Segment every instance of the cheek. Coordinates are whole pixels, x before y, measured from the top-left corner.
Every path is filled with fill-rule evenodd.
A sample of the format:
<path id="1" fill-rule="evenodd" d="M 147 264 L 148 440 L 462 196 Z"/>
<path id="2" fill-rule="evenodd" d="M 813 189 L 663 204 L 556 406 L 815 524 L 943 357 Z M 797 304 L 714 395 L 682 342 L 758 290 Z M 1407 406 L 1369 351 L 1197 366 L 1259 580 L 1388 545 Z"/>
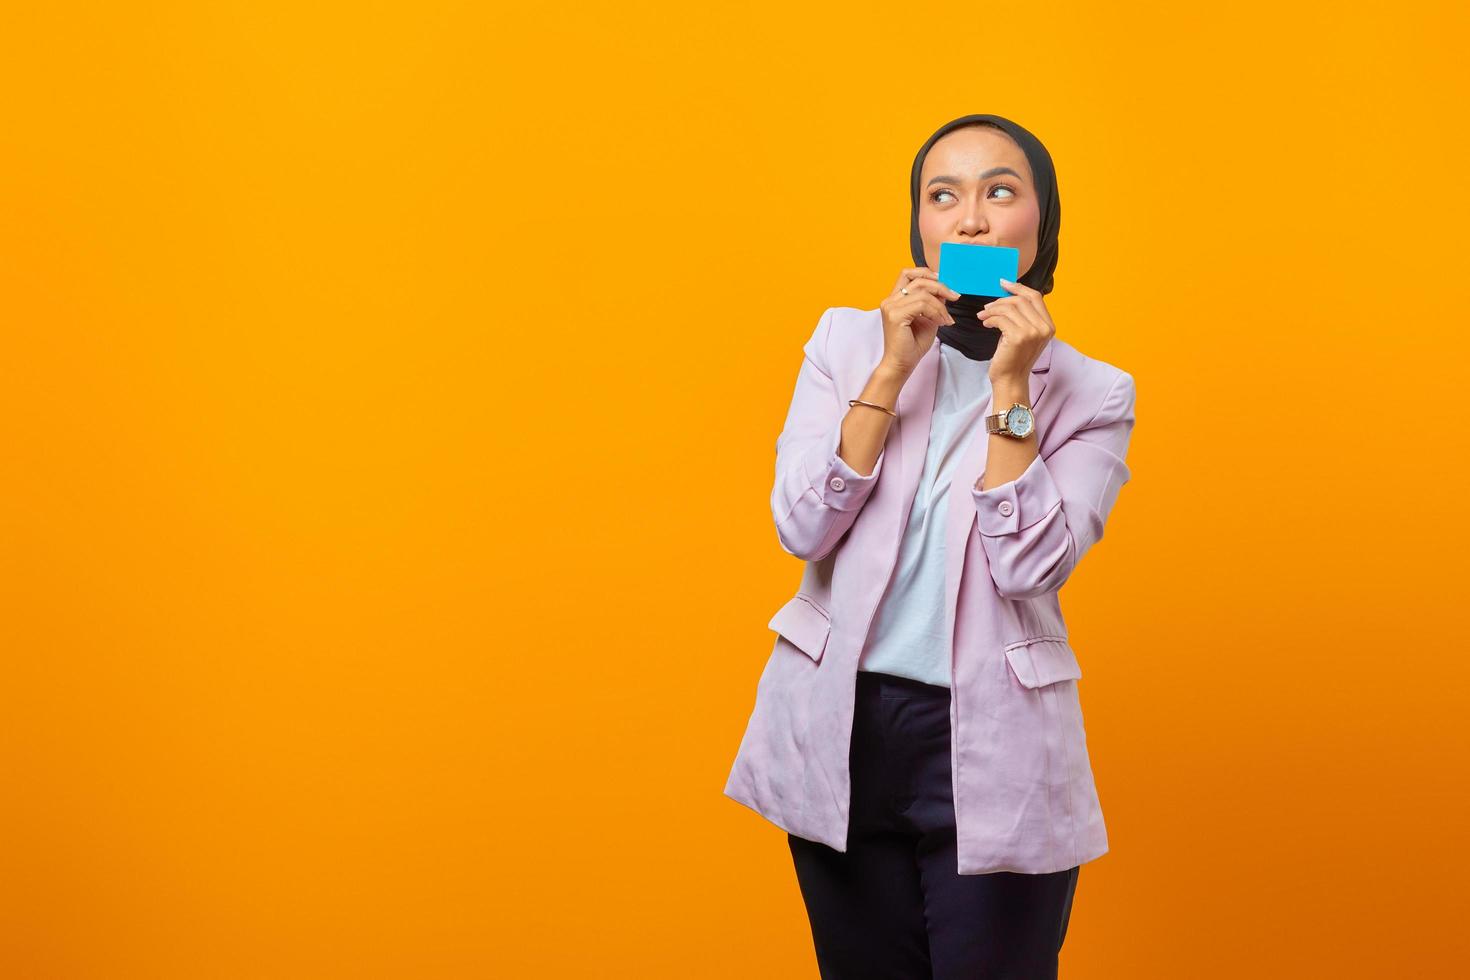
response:
<path id="1" fill-rule="evenodd" d="M 935 211 L 922 211 L 919 218 L 919 228 L 921 237 L 927 242 L 931 242 L 937 239 L 942 239 L 945 233 L 944 221 Z"/>
<path id="2" fill-rule="evenodd" d="M 925 256 L 924 264 L 932 268 L 938 268 L 940 242 L 944 241 L 948 232 L 941 218 L 937 220 L 932 211 L 927 214 L 921 213 L 919 220 L 919 232 L 923 243 Z"/>
<path id="3" fill-rule="evenodd" d="M 1005 219 L 1004 238 L 1014 243 L 1026 243 L 1020 247 L 1024 250 L 1036 249 L 1039 230 L 1039 212 L 1034 209 L 1022 213 L 1006 212 Z"/>

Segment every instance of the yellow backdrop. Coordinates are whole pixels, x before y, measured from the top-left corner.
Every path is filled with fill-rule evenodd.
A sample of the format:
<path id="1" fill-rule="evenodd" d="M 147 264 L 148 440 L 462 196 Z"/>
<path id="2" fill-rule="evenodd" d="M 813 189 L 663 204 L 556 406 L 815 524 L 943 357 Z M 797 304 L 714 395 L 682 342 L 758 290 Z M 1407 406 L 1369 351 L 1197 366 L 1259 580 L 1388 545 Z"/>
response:
<path id="1" fill-rule="evenodd" d="M 779 549 L 767 505 L 777 436 L 807 336 L 827 306 L 875 307 L 907 262 L 907 169 L 922 139 L 955 115 L 996 112 L 1031 128 L 1055 155 L 1065 219 L 1052 310 L 1060 338 L 1135 375 L 1139 394 L 1129 481 L 1105 535 L 1064 592 L 1111 853 L 1083 868 L 1062 964 L 1068 978 L 1454 976 L 1470 954 L 1458 909 L 1466 868 L 1465 422 L 1466 12 L 1462 3 L 1021 5 L 531 5 L 240 2 L 24 5 L 0 33 L 3 326 L 0 433 L 4 499 L 0 708 L 0 975 L 19 978 L 815 977 L 811 938 L 782 833 L 721 793 L 773 637 L 765 621 L 796 587 L 800 564 Z"/>

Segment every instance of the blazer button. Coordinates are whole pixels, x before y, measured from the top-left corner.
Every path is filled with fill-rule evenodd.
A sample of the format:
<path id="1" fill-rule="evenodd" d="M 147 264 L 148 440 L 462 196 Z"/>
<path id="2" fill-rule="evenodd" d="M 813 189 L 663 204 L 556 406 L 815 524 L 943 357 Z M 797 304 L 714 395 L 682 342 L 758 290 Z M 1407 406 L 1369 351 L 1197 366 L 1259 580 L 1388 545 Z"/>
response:
<path id="1" fill-rule="evenodd" d="M 845 480 L 841 477 L 832 477 L 828 483 L 833 490 L 840 491 L 845 488 Z"/>
<path id="2" fill-rule="evenodd" d="M 1010 501 L 1006 500 L 1003 500 L 998 503 L 997 508 L 999 512 L 1002 516 L 1010 516 L 1013 511 L 1013 507 Z"/>

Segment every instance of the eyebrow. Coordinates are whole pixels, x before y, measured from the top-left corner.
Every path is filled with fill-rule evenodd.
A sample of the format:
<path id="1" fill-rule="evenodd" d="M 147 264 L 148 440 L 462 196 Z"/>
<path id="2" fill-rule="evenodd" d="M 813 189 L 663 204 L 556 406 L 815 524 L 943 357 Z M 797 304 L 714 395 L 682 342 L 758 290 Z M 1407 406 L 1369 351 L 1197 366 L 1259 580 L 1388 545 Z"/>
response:
<path id="1" fill-rule="evenodd" d="M 978 180 L 983 181 L 1001 174 L 1008 174 L 1020 179 L 1024 179 L 1019 173 L 1008 167 L 1001 166 L 989 169 L 980 174 Z M 931 186 L 936 183 L 945 182 L 958 184 L 962 182 L 958 177 L 947 175 L 933 177 L 926 186 Z"/>

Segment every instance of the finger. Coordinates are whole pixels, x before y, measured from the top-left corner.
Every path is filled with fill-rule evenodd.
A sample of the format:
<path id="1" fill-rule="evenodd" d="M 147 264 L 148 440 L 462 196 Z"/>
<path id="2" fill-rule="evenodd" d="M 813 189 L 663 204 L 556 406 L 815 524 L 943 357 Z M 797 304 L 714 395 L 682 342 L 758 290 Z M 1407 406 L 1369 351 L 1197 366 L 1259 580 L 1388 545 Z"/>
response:
<path id="1" fill-rule="evenodd" d="M 930 312 L 931 317 L 941 323 L 945 323 L 954 324 L 954 319 L 945 306 L 941 301 L 931 296 L 926 303 L 926 310 Z"/>
<path id="2" fill-rule="evenodd" d="M 915 293 L 909 295 L 897 297 L 892 302 L 892 306 L 895 316 L 905 321 L 911 320 L 917 316 L 923 315 L 922 297 Z"/>
<path id="3" fill-rule="evenodd" d="M 1031 287 L 1019 282 L 1014 282 L 1001 278 L 1000 283 L 1003 287 L 1018 295 L 1041 296 L 1040 292 Z"/>
<path id="4" fill-rule="evenodd" d="M 980 312 L 983 315 L 994 315 L 998 313 L 1008 314 L 1018 322 L 1029 325 L 1035 329 L 1044 331 L 1045 327 L 1038 314 L 1033 308 L 1019 297 L 1006 297 L 985 306 Z"/>
<path id="5" fill-rule="evenodd" d="M 1018 322 L 1013 315 L 1004 312 L 987 314 L 983 310 L 977 317 L 983 326 L 992 327 L 1000 330 L 1004 333 L 1013 333 L 1027 329 L 1024 325 Z"/>
<path id="6" fill-rule="evenodd" d="M 915 294 L 911 297 L 914 301 L 914 309 L 917 314 L 939 323 L 954 323 L 953 318 L 941 302 L 926 294 Z"/>
<path id="7" fill-rule="evenodd" d="M 909 295 L 927 293 L 946 299 L 957 299 L 962 295 L 936 279 L 917 278 L 900 285 L 896 290 L 899 295 Z"/>
<path id="8" fill-rule="evenodd" d="M 919 290 L 927 291 L 947 299 L 958 299 L 962 294 L 936 279 L 923 279 L 912 280 L 907 287 L 910 291 Z"/>
<path id="9" fill-rule="evenodd" d="M 1037 290 L 1022 283 L 1002 279 L 999 280 L 1002 287 L 1011 291 L 1013 295 L 1003 298 L 1020 300 L 1045 318 L 1046 312 L 1043 295 Z"/>

